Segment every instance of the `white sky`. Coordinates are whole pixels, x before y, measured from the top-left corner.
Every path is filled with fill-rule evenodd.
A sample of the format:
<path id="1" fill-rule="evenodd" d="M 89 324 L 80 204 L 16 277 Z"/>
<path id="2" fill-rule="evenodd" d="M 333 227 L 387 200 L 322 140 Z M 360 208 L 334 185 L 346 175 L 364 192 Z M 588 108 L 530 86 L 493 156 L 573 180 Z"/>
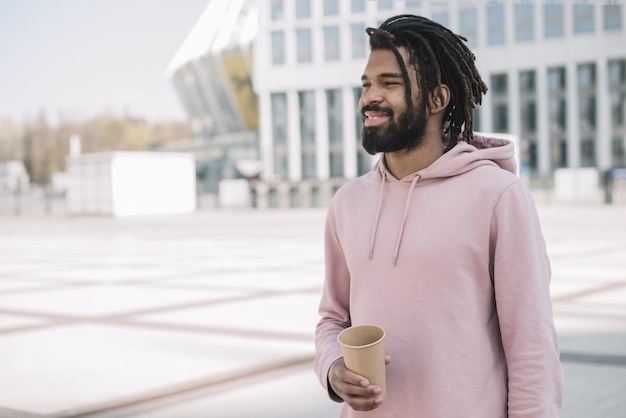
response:
<path id="1" fill-rule="evenodd" d="M 152 121 L 185 120 L 184 112 L 171 84 L 165 75 L 168 65 L 206 7 L 208 0 L 0 0 L 0 114 L 20 120 L 37 117 L 42 110 L 51 122 L 61 119 L 77 120 L 105 112 L 146 118 Z"/>

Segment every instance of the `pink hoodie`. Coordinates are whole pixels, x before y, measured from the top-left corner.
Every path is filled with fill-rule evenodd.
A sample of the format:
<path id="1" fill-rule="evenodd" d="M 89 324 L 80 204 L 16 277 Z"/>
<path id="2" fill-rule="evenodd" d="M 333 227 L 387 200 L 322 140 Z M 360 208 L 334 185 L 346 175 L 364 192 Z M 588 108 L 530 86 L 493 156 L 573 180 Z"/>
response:
<path id="1" fill-rule="evenodd" d="M 317 329 L 315 371 L 326 390 L 329 366 L 342 355 L 336 339 L 341 330 L 352 325 L 375 324 L 385 328 L 385 349 L 393 360 L 387 367 L 387 395 L 382 406 L 370 412 L 355 412 L 346 404 L 340 417 L 479 418 L 522 417 L 543 418 L 560 416 L 563 380 L 549 291 L 550 266 L 534 203 L 525 187 L 515 175 L 514 144 L 502 140 L 475 136 L 472 145 L 461 142 L 425 169 L 399 180 L 390 174 L 382 157 L 371 172 L 343 187 L 335 195 L 328 211 L 325 238 L 326 276 Z M 339 400 L 330 389 L 330 397 Z"/>

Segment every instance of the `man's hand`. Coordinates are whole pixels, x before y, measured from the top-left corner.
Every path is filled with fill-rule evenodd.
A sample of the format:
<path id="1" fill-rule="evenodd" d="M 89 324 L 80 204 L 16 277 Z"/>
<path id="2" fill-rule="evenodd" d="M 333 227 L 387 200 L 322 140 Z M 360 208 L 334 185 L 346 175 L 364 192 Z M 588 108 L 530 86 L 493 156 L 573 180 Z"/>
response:
<path id="1" fill-rule="evenodd" d="M 330 385 L 336 394 L 340 397 L 353 409 L 357 411 L 367 411 L 372 410 L 380 406 L 383 402 L 383 398 L 380 395 L 382 389 L 378 386 L 371 385 L 367 379 L 347 369 L 344 362 L 343 357 L 334 362 L 330 368 L 328 377 Z M 385 363 L 389 365 L 390 357 L 385 356 Z"/>

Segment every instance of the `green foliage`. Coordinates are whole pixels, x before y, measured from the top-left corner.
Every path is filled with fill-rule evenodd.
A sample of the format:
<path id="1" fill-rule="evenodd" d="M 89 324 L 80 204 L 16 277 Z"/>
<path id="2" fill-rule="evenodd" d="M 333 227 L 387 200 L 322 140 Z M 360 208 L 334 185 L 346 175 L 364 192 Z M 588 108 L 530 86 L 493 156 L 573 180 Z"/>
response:
<path id="1" fill-rule="evenodd" d="M 65 161 L 69 151 L 69 139 L 73 134 L 81 137 L 81 151 L 85 153 L 150 150 L 159 145 L 178 140 L 189 139 L 190 133 L 187 122 L 158 123 L 154 124 L 141 119 L 127 117 L 121 118 L 108 115 L 104 115 L 83 121 L 62 121 L 55 126 L 50 125 L 42 113 L 36 120 L 19 123 L 0 117 L 0 161 L 19 160 L 23 161 L 33 183 L 43 185 L 49 184 L 51 175 L 65 170 Z"/>

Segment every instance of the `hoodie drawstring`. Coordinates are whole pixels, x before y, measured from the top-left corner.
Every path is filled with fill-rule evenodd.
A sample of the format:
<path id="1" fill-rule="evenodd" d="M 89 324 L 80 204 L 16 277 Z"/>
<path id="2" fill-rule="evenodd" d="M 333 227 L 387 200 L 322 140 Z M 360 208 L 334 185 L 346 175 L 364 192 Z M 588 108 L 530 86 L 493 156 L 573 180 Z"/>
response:
<path id="1" fill-rule="evenodd" d="M 393 264 L 396 265 L 400 246 L 408 213 L 410 206 L 412 194 L 416 184 L 421 178 L 420 174 L 416 174 L 410 185 L 406 200 L 400 228 L 394 253 Z M 381 210 L 384 196 L 384 192 L 386 181 L 386 172 L 382 171 L 382 179 L 377 209 L 371 235 L 371 240 L 370 244 L 369 257 L 370 261 L 373 257 L 373 253 L 379 224 Z"/>
<path id="2" fill-rule="evenodd" d="M 384 194 L 384 190 L 386 182 L 386 173 L 382 170 L 382 181 L 379 196 L 378 204 L 375 218 L 371 235 L 370 249 L 369 254 L 370 261 L 373 257 L 373 253 L 378 226 L 383 199 Z"/>
<path id="3" fill-rule="evenodd" d="M 394 257 L 393 261 L 395 267 L 397 264 L 398 255 L 401 242 L 408 213 L 411 201 L 411 197 L 416 184 L 422 177 L 417 173 L 411 183 L 407 196 L 403 215 L 400 228 L 394 253 Z"/>

